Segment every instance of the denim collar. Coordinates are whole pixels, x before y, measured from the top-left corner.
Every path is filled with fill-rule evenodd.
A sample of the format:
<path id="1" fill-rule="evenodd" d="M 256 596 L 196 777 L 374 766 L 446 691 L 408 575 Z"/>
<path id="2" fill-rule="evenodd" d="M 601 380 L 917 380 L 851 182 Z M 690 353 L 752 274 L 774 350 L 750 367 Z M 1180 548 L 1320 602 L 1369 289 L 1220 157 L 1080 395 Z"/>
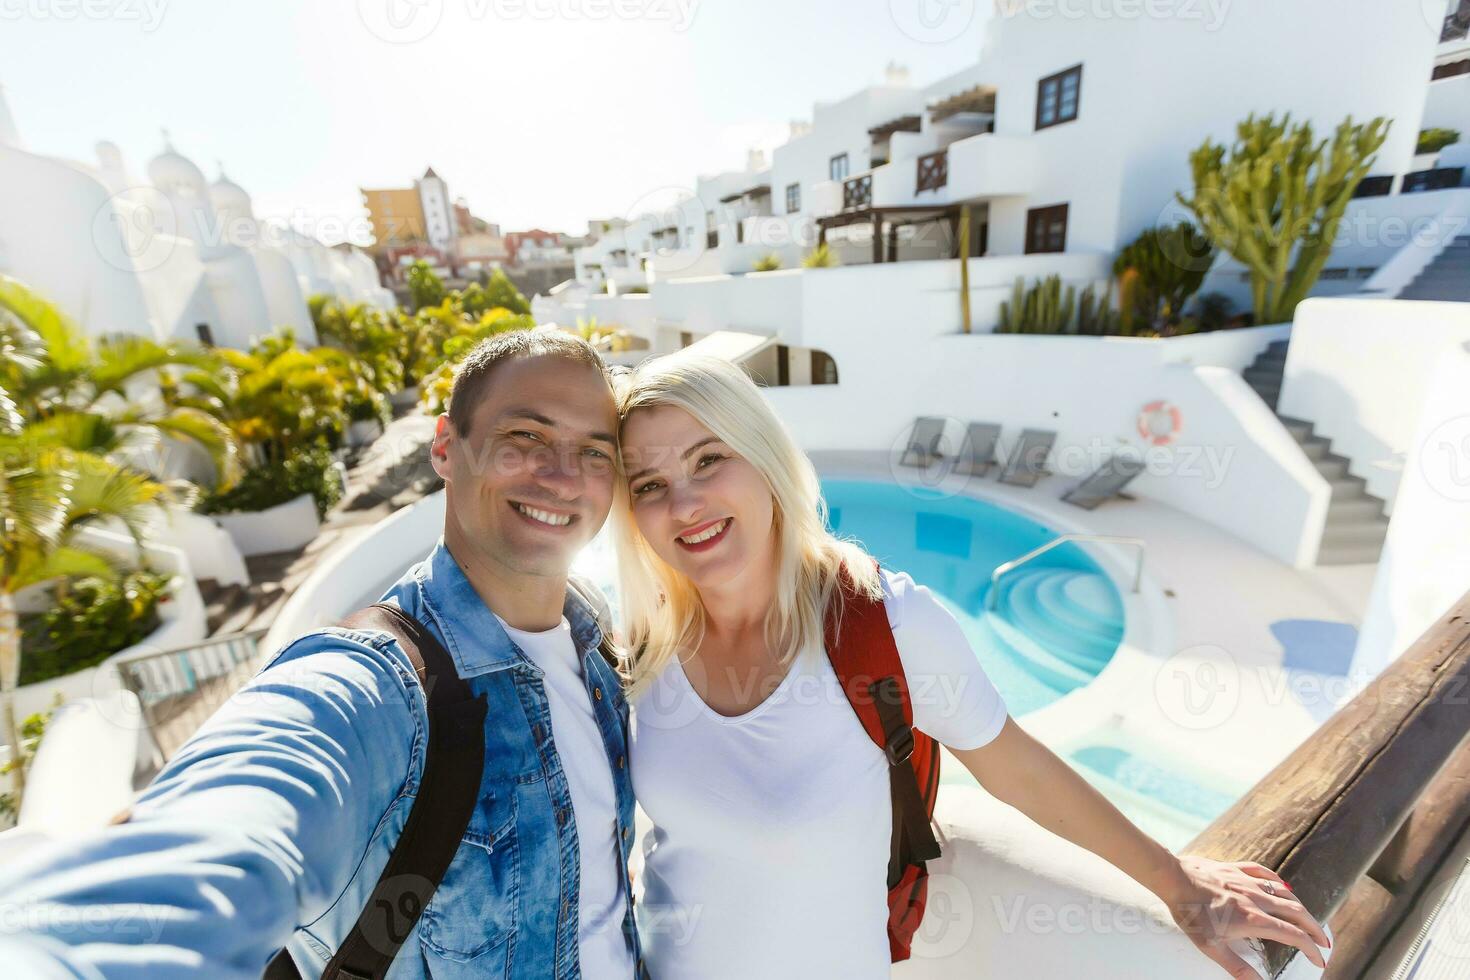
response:
<path id="1" fill-rule="evenodd" d="M 509 638 L 497 617 L 487 606 L 454 559 L 441 536 L 433 550 L 413 571 L 425 607 L 436 623 L 461 677 L 471 677 L 515 666 L 523 666 L 536 673 L 541 672 Z M 602 636 L 594 611 L 569 587 L 564 601 L 563 612 L 569 623 L 574 641 L 582 658 L 598 647 Z"/>

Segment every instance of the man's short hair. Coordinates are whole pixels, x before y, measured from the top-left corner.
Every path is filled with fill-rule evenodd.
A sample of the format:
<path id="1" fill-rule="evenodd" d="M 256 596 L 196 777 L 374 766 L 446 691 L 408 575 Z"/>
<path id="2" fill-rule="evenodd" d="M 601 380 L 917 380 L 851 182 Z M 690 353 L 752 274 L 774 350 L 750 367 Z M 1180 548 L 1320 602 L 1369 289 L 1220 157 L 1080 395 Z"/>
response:
<path id="1" fill-rule="evenodd" d="M 447 413 L 459 436 L 468 436 L 474 410 L 484 395 L 493 369 L 498 364 L 514 358 L 547 355 L 561 357 L 594 369 L 606 380 L 607 376 L 606 366 L 593 346 L 580 337 L 556 328 L 537 328 L 529 330 L 514 330 L 487 338 L 472 348 L 457 367 L 450 395 Z"/>

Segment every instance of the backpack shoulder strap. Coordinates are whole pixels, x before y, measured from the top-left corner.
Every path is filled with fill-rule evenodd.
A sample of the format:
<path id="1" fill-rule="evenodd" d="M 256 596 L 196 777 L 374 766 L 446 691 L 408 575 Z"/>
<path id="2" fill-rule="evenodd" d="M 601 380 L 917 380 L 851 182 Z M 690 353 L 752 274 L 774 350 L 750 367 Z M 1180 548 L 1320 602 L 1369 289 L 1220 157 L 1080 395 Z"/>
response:
<path id="1" fill-rule="evenodd" d="M 426 696 L 429 720 L 427 752 L 418 794 L 392 853 L 360 916 L 324 970 L 322 980 L 379 980 L 384 977 L 453 860 L 478 800 L 485 753 L 483 726 L 488 706 L 483 696 L 476 696 L 455 668 L 452 658 L 428 629 L 393 603 L 379 603 L 353 613 L 339 624 L 347 628 L 380 631 L 392 634 L 411 661 Z M 285 949 L 272 960 L 265 973 L 266 980 L 297 980 L 299 973 Z"/>
<path id="2" fill-rule="evenodd" d="M 872 599 L 856 594 L 845 577 L 840 581 L 841 599 L 830 602 L 826 619 L 826 646 L 830 661 L 848 699 L 871 739 L 884 753 L 889 762 L 894 815 L 894 836 L 889 872 L 889 887 L 895 885 L 906 867 L 939 857 L 940 851 L 931 823 L 936 785 L 921 786 L 917 766 L 922 761 L 927 772 L 926 784 L 934 782 L 938 758 L 929 736 L 918 735 L 925 743 L 918 757 L 908 685 L 882 599 Z"/>

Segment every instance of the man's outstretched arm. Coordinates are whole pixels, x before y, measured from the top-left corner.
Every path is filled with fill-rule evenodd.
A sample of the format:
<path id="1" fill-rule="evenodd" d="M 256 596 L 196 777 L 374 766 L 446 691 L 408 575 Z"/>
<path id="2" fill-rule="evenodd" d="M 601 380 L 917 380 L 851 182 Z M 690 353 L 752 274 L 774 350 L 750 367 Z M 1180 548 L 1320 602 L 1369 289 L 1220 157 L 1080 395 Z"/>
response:
<path id="1" fill-rule="evenodd" d="M 351 879 L 376 832 L 395 805 L 407 806 L 426 734 L 421 698 L 400 651 L 386 639 L 374 646 L 363 634 L 313 635 L 298 641 L 230 700 L 178 754 L 140 798 L 126 822 L 85 837 L 48 845 L 0 868 L 0 959 L 7 976 L 259 980 L 264 966 L 297 927 L 308 925 L 331 907 Z"/>

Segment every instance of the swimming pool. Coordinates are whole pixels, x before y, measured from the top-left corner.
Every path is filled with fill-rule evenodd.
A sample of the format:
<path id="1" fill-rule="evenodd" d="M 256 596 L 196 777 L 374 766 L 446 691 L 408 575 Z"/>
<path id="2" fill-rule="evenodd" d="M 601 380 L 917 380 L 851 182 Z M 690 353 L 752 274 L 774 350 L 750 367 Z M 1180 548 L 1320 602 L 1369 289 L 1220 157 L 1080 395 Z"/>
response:
<path id="1" fill-rule="evenodd" d="M 856 539 L 888 568 L 909 573 L 917 583 L 927 586 L 958 619 L 977 655 L 1014 717 L 1033 711 L 1088 683 L 1103 669 L 1122 639 L 1124 621 L 1122 600 L 1112 582 L 1086 553 L 1071 543 L 1057 547 L 1000 579 L 992 610 L 986 604 L 993 569 L 1057 537 L 1056 531 L 1011 510 L 977 499 L 888 483 L 834 479 L 822 482 L 832 530 L 840 535 Z"/>

